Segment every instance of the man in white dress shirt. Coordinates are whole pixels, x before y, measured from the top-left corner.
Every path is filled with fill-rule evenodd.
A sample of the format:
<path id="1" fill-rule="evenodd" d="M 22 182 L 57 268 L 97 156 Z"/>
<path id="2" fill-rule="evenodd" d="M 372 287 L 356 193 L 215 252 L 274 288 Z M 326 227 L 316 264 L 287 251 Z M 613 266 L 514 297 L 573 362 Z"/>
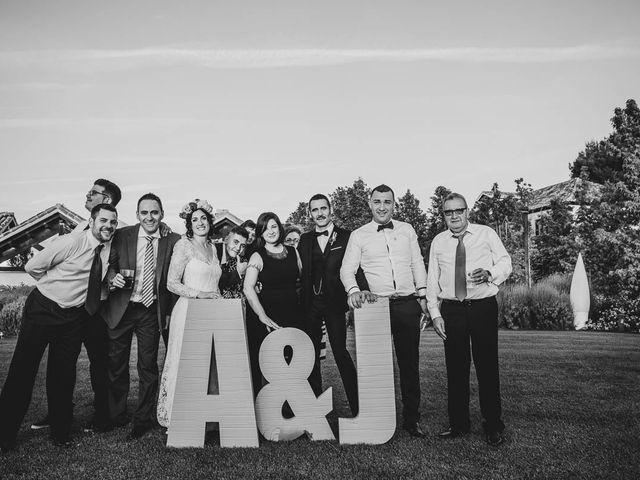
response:
<path id="1" fill-rule="evenodd" d="M 89 359 L 91 387 L 94 393 L 94 414 L 89 424 L 84 427 L 85 432 L 93 431 L 102 432 L 110 429 L 108 402 L 107 347 L 107 329 L 104 321 L 98 313 L 87 321 L 81 337 Z M 85 208 L 89 213 L 96 205 L 107 204 L 116 207 L 121 198 L 121 190 L 116 184 L 106 179 L 98 178 L 85 196 Z M 50 423 L 50 412 L 46 416 L 38 420 L 31 425 L 32 429 L 36 430 L 49 427 Z M 80 221 L 70 235 L 82 235 L 89 227 L 89 221 Z M 47 377 L 51 371 L 51 362 L 47 361 Z"/>
<path id="2" fill-rule="evenodd" d="M 428 309 L 433 319 L 434 330 L 444 341 L 448 383 L 448 399 L 449 429 L 440 434 L 440 438 L 455 438 L 470 431 L 469 405 L 469 385 L 470 363 L 472 356 L 478 380 L 481 413 L 484 419 L 483 426 L 487 443 L 496 447 L 504 442 L 502 434 L 504 426 L 501 416 L 498 358 L 497 299 L 498 285 L 507 279 L 512 270 L 510 257 L 497 234 L 490 227 L 468 223 L 468 205 L 462 195 L 452 192 L 443 201 L 444 218 L 448 229 L 435 237 L 431 245 L 427 286 Z"/>
<path id="3" fill-rule="evenodd" d="M 37 280 L 37 285 L 26 300 L 19 335 L 7 377 L 0 398 L 0 447 L 4 452 L 15 447 L 18 430 L 28 408 L 40 361 L 45 349 L 49 348 L 49 365 L 47 379 L 47 395 L 51 418 L 51 434 L 53 442 L 62 446 L 69 446 L 77 359 L 80 352 L 83 332 L 90 317 L 96 314 L 99 308 L 102 283 L 107 271 L 112 238 L 117 226 L 117 213 L 114 207 L 104 204 L 92 208 L 89 230 L 80 235 L 65 235 L 34 256 L 25 266 L 25 270 Z"/>
<path id="4" fill-rule="evenodd" d="M 392 334 L 399 368 L 403 407 L 404 429 L 417 438 L 426 436 L 419 425 L 420 415 L 419 411 L 420 395 L 419 362 L 420 318 L 422 313 L 426 313 L 426 271 L 414 228 L 410 224 L 392 219 L 395 201 L 393 192 L 386 184 L 373 188 L 369 202 L 373 220 L 351 233 L 340 271 L 340 277 L 347 293 L 349 306 L 360 308 L 364 302 L 373 302 L 377 296 L 389 297 Z M 361 268 L 371 291 L 360 291 L 356 279 L 357 267 Z"/>

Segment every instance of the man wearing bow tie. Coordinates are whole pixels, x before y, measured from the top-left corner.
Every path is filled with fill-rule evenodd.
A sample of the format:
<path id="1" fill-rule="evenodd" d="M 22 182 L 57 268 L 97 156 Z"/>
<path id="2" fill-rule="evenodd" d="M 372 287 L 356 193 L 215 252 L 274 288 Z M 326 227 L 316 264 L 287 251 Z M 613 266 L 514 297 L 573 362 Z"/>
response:
<path id="1" fill-rule="evenodd" d="M 332 220 L 331 206 L 328 198 L 322 194 L 317 194 L 311 197 L 308 206 L 309 214 L 315 225 L 315 230 L 302 234 L 298 247 L 302 265 L 302 300 L 306 315 L 305 328 L 315 347 L 315 363 L 309 381 L 314 393 L 319 396 L 322 392 L 322 383 L 320 365 L 320 355 L 322 335 L 322 321 L 326 324 L 327 332 L 334 358 L 342 379 L 348 401 L 353 415 L 358 413 L 357 376 L 355 366 L 346 347 L 346 328 L 345 313 L 348 309 L 346 292 L 339 276 L 341 265 L 349 238 L 350 232 L 335 225 Z"/>
<path id="2" fill-rule="evenodd" d="M 420 395 L 419 366 L 420 316 L 426 313 L 426 271 L 414 228 L 410 224 L 392 219 L 395 201 L 392 189 L 384 184 L 373 188 L 369 204 L 373 217 L 372 221 L 356 230 L 351 235 L 339 274 L 349 296 L 348 303 L 355 308 L 360 308 L 364 302 L 373 302 L 377 296 L 389 297 L 391 328 L 399 370 L 403 407 L 404 427 L 412 436 L 425 437 L 419 423 L 420 415 L 419 411 Z M 358 267 L 362 268 L 371 291 L 361 291 L 357 284 L 355 275 Z"/>

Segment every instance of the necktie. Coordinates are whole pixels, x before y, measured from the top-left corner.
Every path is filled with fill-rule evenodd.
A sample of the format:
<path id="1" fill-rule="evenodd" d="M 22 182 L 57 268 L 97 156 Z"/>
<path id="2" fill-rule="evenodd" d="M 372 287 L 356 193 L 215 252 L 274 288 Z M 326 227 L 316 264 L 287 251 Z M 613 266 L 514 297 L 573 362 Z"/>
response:
<path id="1" fill-rule="evenodd" d="M 94 255 L 90 271 L 87 292 L 85 303 L 85 309 L 90 315 L 94 315 L 98 311 L 100 304 L 100 300 L 102 276 L 102 261 L 100 255 L 101 251 L 104 245 L 100 244 L 94 248 Z"/>
<path id="2" fill-rule="evenodd" d="M 147 243 L 145 251 L 143 273 L 142 303 L 145 307 L 149 307 L 153 303 L 155 272 L 155 258 L 153 244 L 154 237 L 150 236 L 146 236 Z"/>
<path id="3" fill-rule="evenodd" d="M 466 252 L 463 239 L 467 232 L 465 232 L 458 236 L 458 244 L 456 249 L 455 264 L 455 295 L 457 299 L 461 301 L 465 299 L 467 295 L 466 276 Z"/>
<path id="4" fill-rule="evenodd" d="M 377 232 L 378 232 L 385 229 L 393 229 L 394 227 L 392 222 L 391 221 L 383 225 L 378 225 Z"/>
<path id="5" fill-rule="evenodd" d="M 314 232 L 314 234 L 316 237 L 323 236 L 328 236 L 328 230 L 324 230 L 326 231 L 318 232 Z"/>

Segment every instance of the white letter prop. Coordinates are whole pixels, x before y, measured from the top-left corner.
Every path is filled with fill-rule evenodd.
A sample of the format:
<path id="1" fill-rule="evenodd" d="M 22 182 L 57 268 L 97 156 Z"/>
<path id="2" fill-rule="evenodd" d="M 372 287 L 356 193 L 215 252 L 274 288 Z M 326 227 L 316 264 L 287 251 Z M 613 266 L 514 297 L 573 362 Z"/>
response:
<path id="1" fill-rule="evenodd" d="M 222 447 L 259 447 L 251 383 L 247 342 L 241 299 L 211 300 L 189 300 L 186 316 L 184 335 L 177 375 L 176 387 L 168 432 L 167 447 L 204 447 L 206 422 L 219 422 L 220 442 Z M 213 338 L 218 373 L 219 395 L 207 395 Z"/>
<path id="2" fill-rule="evenodd" d="M 391 439 L 395 431 L 396 423 L 395 397 L 389 307 L 388 298 L 379 298 L 374 304 L 366 304 L 354 310 L 355 343 L 356 349 L 359 407 L 358 417 L 350 418 L 339 418 L 339 439 L 341 444 L 382 444 Z"/>
<path id="3" fill-rule="evenodd" d="M 261 389 L 256 399 L 256 414 L 260 431 L 265 438 L 272 441 L 292 440 L 307 432 L 312 440 L 331 440 L 335 438 L 325 416 L 332 410 L 332 388 L 327 389 L 317 399 L 307 380 L 314 364 L 315 351 L 311 340 L 304 332 L 296 328 L 283 328 L 274 331 L 266 337 L 260 348 L 259 359 L 262 374 L 269 383 Z M 293 418 L 285 419 L 282 415 L 282 406 L 286 400 L 294 414 Z M 283 355 L 285 346 L 290 346 L 294 351 L 289 365 Z"/>

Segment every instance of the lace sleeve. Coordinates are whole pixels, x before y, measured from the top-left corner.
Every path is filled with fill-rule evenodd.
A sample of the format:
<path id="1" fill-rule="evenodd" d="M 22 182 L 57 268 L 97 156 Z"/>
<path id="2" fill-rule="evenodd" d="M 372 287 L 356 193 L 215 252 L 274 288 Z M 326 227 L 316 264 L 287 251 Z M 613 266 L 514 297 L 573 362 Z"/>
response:
<path id="1" fill-rule="evenodd" d="M 167 280 L 167 286 L 168 290 L 182 297 L 196 298 L 199 292 L 198 290 L 188 287 L 182 283 L 182 280 L 186 265 L 193 256 L 192 250 L 188 240 L 184 238 L 175 243 L 170 263 Z"/>

